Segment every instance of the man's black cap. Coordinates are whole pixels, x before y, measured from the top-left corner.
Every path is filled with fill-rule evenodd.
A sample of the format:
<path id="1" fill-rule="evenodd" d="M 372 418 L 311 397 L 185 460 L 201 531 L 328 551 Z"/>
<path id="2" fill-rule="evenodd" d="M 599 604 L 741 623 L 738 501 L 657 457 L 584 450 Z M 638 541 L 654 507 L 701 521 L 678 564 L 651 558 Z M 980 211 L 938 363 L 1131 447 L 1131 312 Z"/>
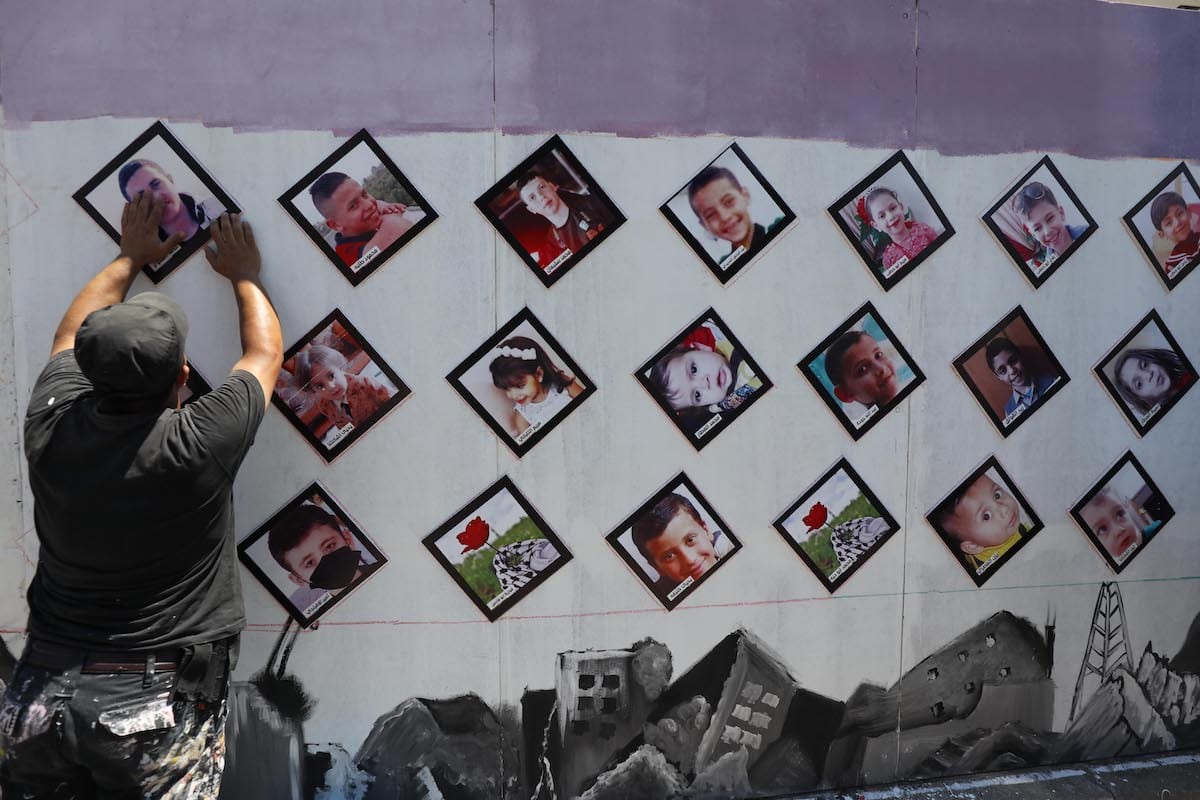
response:
<path id="1" fill-rule="evenodd" d="M 173 299 L 156 292 L 145 292 L 129 300 L 94 311 L 86 317 L 76 334 L 75 355 L 81 370 L 100 394 L 131 398 L 164 397 L 183 366 L 188 324 L 185 312 Z"/>

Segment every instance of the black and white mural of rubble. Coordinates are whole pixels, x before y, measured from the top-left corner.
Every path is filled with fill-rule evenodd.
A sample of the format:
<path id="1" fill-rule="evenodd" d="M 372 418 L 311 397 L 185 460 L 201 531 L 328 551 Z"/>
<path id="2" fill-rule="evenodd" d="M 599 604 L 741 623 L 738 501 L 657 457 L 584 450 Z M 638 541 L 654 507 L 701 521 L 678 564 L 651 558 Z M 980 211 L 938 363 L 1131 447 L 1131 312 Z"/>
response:
<path id="1" fill-rule="evenodd" d="M 1148 646 L 1139 654 L 1132 649 L 1119 589 L 1115 583 L 1101 585 L 1075 686 L 1056 687 L 1050 678 L 1055 656 L 1054 620 L 1040 626 L 1003 610 L 991 615 L 927 656 L 890 687 L 862 683 L 844 702 L 803 689 L 768 645 L 746 629 L 732 632 L 696 663 L 679 673 L 666 646 L 648 638 L 623 648 L 558 653 L 555 686 L 525 691 L 519 707 L 492 708 L 473 693 L 445 699 L 410 698 L 380 716 L 355 755 L 338 745 L 307 745 L 302 795 L 317 800 L 554 800 L 647 800 L 676 797 L 748 797 L 1167 751 L 1200 745 L 1200 614 L 1193 622 L 1179 651 L 1170 658 Z M 1056 691 L 1072 691 L 1070 717 L 1061 731 L 1052 729 Z M 257 745 L 235 740 L 233 750 Z"/>

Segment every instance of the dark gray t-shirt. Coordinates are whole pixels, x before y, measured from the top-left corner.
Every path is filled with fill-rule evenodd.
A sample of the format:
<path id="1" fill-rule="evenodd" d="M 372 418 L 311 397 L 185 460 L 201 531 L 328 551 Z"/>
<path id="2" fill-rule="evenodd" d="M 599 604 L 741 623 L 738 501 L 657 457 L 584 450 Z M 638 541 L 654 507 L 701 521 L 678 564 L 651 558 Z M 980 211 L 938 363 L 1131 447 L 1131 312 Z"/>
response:
<path id="1" fill-rule="evenodd" d="M 232 483 L 265 412 L 262 387 L 250 373 L 239 371 L 183 409 L 111 414 L 80 370 L 72 350 L 53 356 L 35 384 L 25 421 L 25 446 L 41 555 L 28 593 L 30 637 L 72 646 L 105 650 L 160 650 L 224 638 L 240 631 L 245 623 L 233 532 Z"/>

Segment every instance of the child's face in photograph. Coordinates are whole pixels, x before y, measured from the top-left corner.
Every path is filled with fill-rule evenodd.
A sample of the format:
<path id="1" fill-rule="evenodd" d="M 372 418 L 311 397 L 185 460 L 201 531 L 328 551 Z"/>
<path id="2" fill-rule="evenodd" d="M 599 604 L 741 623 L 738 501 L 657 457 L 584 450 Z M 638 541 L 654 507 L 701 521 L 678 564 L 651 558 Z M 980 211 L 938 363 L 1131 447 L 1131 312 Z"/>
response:
<path id="1" fill-rule="evenodd" d="M 536 400 L 543 394 L 541 382 L 544 376 L 542 368 L 538 367 L 534 373 L 524 375 L 522 381 L 517 385 L 503 389 L 505 396 L 511 401 L 519 405 L 524 405 Z"/>
<path id="2" fill-rule="evenodd" d="M 534 178 L 520 188 L 520 197 L 528 211 L 548 218 L 553 218 L 561 213 L 563 202 L 554 184 L 539 176 Z"/>
<path id="3" fill-rule="evenodd" d="M 997 354 L 992 361 L 992 370 L 997 379 L 1006 384 L 1015 388 L 1027 386 L 1029 382 L 1029 377 L 1019 353 L 1011 350 L 1004 350 Z"/>
<path id="4" fill-rule="evenodd" d="M 730 367 L 724 356 L 715 351 L 695 349 L 680 355 L 670 361 L 667 368 L 667 385 L 670 389 L 669 404 L 674 408 L 701 407 L 718 403 L 729 394 L 733 378 Z"/>
<path id="5" fill-rule="evenodd" d="M 138 168 L 126 183 L 126 192 L 129 198 L 133 199 L 143 192 L 150 194 L 156 202 L 161 202 L 163 206 L 162 215 L 164 219 L 170 219 L 182 211 L 182 202 L 178 192 L 170 176 L 150 164 L 146 164 Z"/>
<path id="6" fill-rule="evenodd" d="M 331 401 L 341 400 L 345 396 L 347 385 L 345 373 L 338 369 L 322 364 L 314 372 L 310 385 L 312 391 L 322 397 Z"/>
<path id="7" fill-rule="evenodd" d="M 337 527 L 325 523 L 310 529 L 296 546 L 284 554 L 284 559 L 288 564 L 293 582 L 304 585 L 308 584 L 315 570 L 324 556 L 343 547 L 352 546 L 350 536 Z"/>
<path id="8" fill-rule="evenodd" d="M 842 382 L 836 389 L 837 397 L 844 402 L 853 400 L 866 405 L 881 404 L 891 401 L 900 391 L 899 377 L 892 361 L 879 344 L 869 334 L 865 333 L 843 354 L 841 368 Z"/>
<path id="9" fill-rule="evenodd" d="M 1025 219 L 1026 229 L 1044 246 L 1049 247 L 1060 241 L 1065 233 L 1066 222 L 1065 213 L 1062 207 L 1043 201 L 1035 204 L 1030 210 Z"/>
<path id="10" fill-rule="evenodd" d="M 1153 403 L 1166 396 L 1171 389 L 1171 380 L 1165 369 L 1160 365 L 1146 358 L 1126 358 L 1116 374 L 1117 380 L 1137 396 L 1146 402 Z"/>
<path id="11" fill-rule="evenodd" d="M 377 230 L 382 222 L 378 202 L 365 188 L 351 177 L 341 183 L 326 202 L 327 225 L 345 236 L 354 236 Z"/>
<path id="12" fill-rule="evenodd" d="M 698 579 L 717 562 L 717 557 L 712 536 L 705 525 L 694 518 L 689 512 L 681 509 L 666 526 L 661 535 L 645 543 L 645 547 L 655 568 L 672 582 L 679 583 L 689 577 Z"/>
<path id="13" fill-rule="evenodd" d="M 735 186 L 728 177 L 719 177 L 701 188 L 695 193 L 691 201 L 693 209 L 705 229 L 715 236 L 736 245 L 748 239 L 753 231 L 753 223 L 749 211 L 750 193 L 743 187 Z"/>
<path id="14" fill-rule="evenodd" d="M 1176 204 L 1171 206 L 1162 220 L 1160 230 L 1164 237 L 1178 243 L 1185 241 L 1192 234 L 1190 213 L 1185 206 Z"/>
<path id="15" fill-rule="evenodd" d="M 1107 487 L 1080 509 L 1080 514 L 1088 526 L 1113 558 L 1121 558 L 1126 552 L 1136 548 L 1142 543 L 1143 537 L 1139 522 L 1126 501 L 1122 498 L 1116 498 Z"/>
<path id="16" fill-rule="evenodd" d="M 967 490 L 944 525 L 947 531 L 960 541 L 960 547 L 967 553 L 976 553 L 985 548 L 997 546 L 1006 541 L 1018 531 L 1020 522 L 1020 511 L 1016 498 L 985 474 L 975 481 Z"/>
<path id="17" fill-rule="evenodd" d="M 893 238 L 902 238 L 906 227 L 905 215 L 907 210 L 904 204 L 887 192 L 878 194 L 868 205 L 868 211 L 872 226 L 886 233 Z"/>

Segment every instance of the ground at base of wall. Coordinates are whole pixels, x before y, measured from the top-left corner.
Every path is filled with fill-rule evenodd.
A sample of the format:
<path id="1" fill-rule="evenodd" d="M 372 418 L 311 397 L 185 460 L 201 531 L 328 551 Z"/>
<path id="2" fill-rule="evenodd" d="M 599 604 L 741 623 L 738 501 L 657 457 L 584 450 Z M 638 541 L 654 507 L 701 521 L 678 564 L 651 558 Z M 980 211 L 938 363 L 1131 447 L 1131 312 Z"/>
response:
<path id="1" fill-rule="evenodd" d="M 1044 769 L 1008 772 L 933 781 L 925 781 L 844 792 L 829 792 L 788 796 L 779 800 L 1200 800 L 1200 751 L 1189 751 L 1156 758 L 1139 758 L 1102 761 Z"/>

